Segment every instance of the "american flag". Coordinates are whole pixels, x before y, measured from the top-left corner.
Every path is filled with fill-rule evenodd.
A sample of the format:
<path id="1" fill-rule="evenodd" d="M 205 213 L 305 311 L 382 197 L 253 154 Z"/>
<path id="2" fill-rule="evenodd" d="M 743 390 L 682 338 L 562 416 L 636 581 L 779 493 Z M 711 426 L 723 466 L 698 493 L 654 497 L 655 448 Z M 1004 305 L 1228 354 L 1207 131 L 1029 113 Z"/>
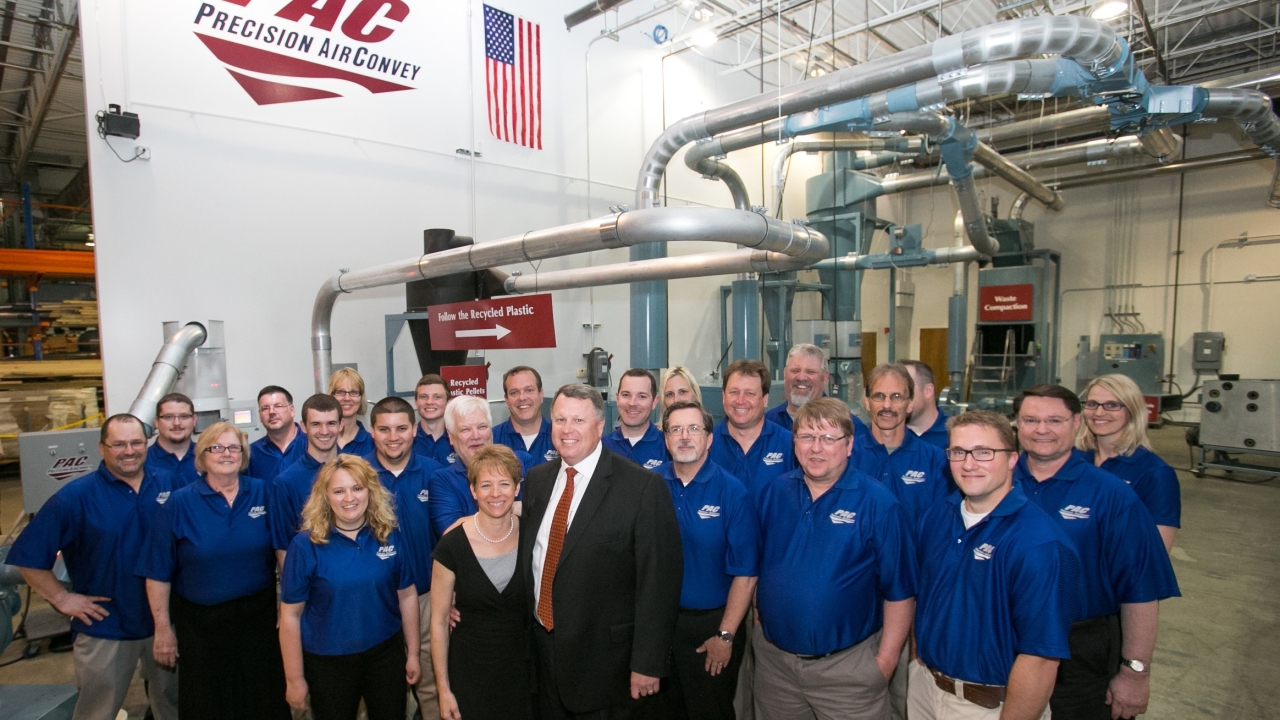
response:
<path id="1" fill-rule="evenodd" d="M 484 4 L 487 103 L 490 131 L 499 139 L 536 149 L 542 149 L 541 124 L 541 70 L 540 25 Z"/>

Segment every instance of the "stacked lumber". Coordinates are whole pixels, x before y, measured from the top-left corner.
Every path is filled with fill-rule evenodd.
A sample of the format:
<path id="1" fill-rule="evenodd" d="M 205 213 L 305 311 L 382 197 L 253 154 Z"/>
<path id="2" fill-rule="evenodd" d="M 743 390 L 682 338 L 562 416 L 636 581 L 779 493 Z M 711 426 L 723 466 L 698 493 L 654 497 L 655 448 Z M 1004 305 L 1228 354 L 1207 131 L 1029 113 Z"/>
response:
<path id="1" fill-rule="evenodd" d="M 17 434 L 23 432 L 59 429 L 85 418 L 92 418 L 99 413 L 98 389 L 91 386 L 73 387 L 69 384 L 50 383 L 17 386 L 0 391 L 0 456 L 5 461 L 17 460 L 18 454 Z M 93 419 L 82 426 L 95 427 L 100 425 L 100 419 Z"/>
<path id="2" fill-rule="evenodd" d="M 52 380 L 79 380 L 75 385 L 83 387 L 101 385 L 102 371 L 102 360 L 95 358 L 86 359 L 53 359 L 40 361 L 32 360 L 12 360 L 0 361 L 0 387 L 11 386 L 15 384 L 34 381 L 45 382 Z"/>
<path id="3" fill-rule="evenodd" d="M 39 307 L 42 313 L 47 312 L 51 320 L 51 327 L 55 328 L 62 327 L 77 328 L 94 327 L 98 325 L 98 310 L 96 300 L 69 300 L 55 303 L 41 303 Z"/>

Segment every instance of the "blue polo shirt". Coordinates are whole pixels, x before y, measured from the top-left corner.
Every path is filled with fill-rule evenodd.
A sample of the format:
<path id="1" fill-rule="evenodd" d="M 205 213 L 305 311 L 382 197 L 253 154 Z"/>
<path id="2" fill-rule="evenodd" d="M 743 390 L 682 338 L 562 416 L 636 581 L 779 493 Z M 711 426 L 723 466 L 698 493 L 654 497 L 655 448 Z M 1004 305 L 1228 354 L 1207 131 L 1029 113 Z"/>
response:
<path id="1" fill-rule="evenodd" d="M 673 499 L 681 536 L 684 566 L 680 603 L 681 609 L 708 610 L 725 607 L 733 579 L 740 576 L 753 577 L 758 574 L 759 524 L 751 499 L 741 482 L 708 460 L 702 466 L 687 486 L 676 477 L 674 464 L 666 463 L 655 471 L 664 478 Z"/>
<path id="2" fill-rule="evenodd" d="M 868 431 L 857 436 L 851 461 L 862 472 L 878 480 L 895 495 L 902 505 L 911 527 L 916 528 L 920 517 L 932 505 L 946 496 L 950 490 L 949 465 L 942 451 L 918 438 L 908 430 L 904 433 L 903 442 L 892 454 Z"/>
<path id="3" fill-rule="evenodd" d="M 297 461 L 279 473 L 272 482 L 270 494 L 271 498 L 268 508 L 273 547 L 278 550 L 287 550 L 301 526 L 301 513 L 310 495 L 316 478 L 323 463 L 316 460 L 305 451 Z"/>
<path id="4" fill-rule="evenodd" d="M 172 475 L 174 489 L 190 484 L 201 479 L 194 463 L 195 455 L 195 443 L 191 442 L 186 452 L 180 460 L 175 454 L 163 449 L 157 440 L 149 446 L 145 463 L 147 468 Z"/>
<path id="5" fill-rule="evenodd" d="M 797 469 L 791 432 L 778 425 L 765 421 L 760 434 L 746 454 L 729 432 L 727 420 L 723 420 L 715 426 L 713 440 L 709 453 L 709 459 L 743 483 L 753 497 L 758 498 L 762 489 L 774 479 Z"/>
<path id="6" fill-rule="evenodd" d="M 765 415 L 766 420 L 779 425 L 790 432 L 793 431 L 794 420 L 787 411 L 787 403 L 785 402 L 767 411 Z M 858 417 L 851 413 L 850 417 L 853 425 L 855 438 L 869 432 L 865 423 Z M 824 393 L 823 397 L 827 397 Z"/>
<path id="7" fill-rule="evenodd" d="M 851 647 L 880 630 L 883 623 L 883 601 L 902 601 L 916 596 L 917 575 L 914 544 L 901 506 L 888 490 L 850 465 L 838 481 L 814 502 L 800 470 L 796 470 L 763 487 L 756 499 L 761 529 L 762 551 L 756 599 L 766 639 L 787 652 L 805 655 L 821 655 Z"/>
<path id="8" fill-rule="evenodd" d="M 251 444 L 250 461 L 246 472 L 249 476 L 257 478 L 269 483 L 282 471 L 306 453 L 307 437 L 300 426 L 295 423 L 297 431 L 293 439 L 282 452 L 270 438 L 265 436 Z"/>
<path id="9" fill-rule="evenodd" d="M 917 436 L 922 440 L 943 450 L 947 448 L 949 444 L 949 435 L 947 427 L 948 416 L 940 412 L 938 416 L 933 424 L 923 433 Z"/>
<path id="10" fill-rule="evenodd" d="M 602 439 L 605 447 L 617 454 L 648 470 L 655 470 L 671 460 L 665 442 L 665 436 L 654 424 L 650 423 L 644 435 L 633 445 L 629 439 L 623 436 L 620 427 Z"/>
<path id="11" fill-rule="evenodd" d="M 1108 458 L 1099 468 L 1125 481 L 1134 491 L 1153 517 L 1157 525 L 1180 527 L 1181 502 L 1179 481 L 1173 468 L 1156 454 L 1146 448 L 1139 446 L 1130 455 Z M 1090 464 L 1094 461 L 1093 453 L 1088 453 Z"/>
<path id="12" fill-rule="evenodd" d="M 423 430 L 420 424 L 416 425 L 413 450 L 418 455 L 430 458 L 442 466 L 457 463 L 457 456 L 451 444 L 447 432 L 441 434 L 438 440 L 433 438 Z"/>
<path id="13" fill-rule="evenodd" d="M 452 524 L 459 519 L 476 513 L 478 509 L 477 503 L 472 495 L 467 477 L 467 470 L 461 461 L 438 470 L 431 474 L 428 483 L 430 526 L 436 542 Z M 519 450 L 514 450 L 515 455 L 520 461 L 525 472 L 538 464 L 542 464 L 541 460 Z M 517 499 L 522 498 L 523 486 L 522 483 L 517 492 Z"/>
<path id="14" fill-rule="evenodd" d="M 411 548 L 413 580 L 419 594 L 428 593 L 430 586 L 435 537 L 432 531 L 429 514 L 429 477 L 441 468 L 441 464 L 430 458 L 412 453 L 409 461 L 398 477 L 384 468 L 375 454 L 365 458 L 377 473 L 384 486 L 391 490 L 395 499 L 396 513 L 402 541 Z"/>
<path id="15" fill-rule="evenodd" d="M 520 453 L 526 453 L 536 460 L 536 464 L 558 460 L 560 456 L 551 443 L 551 425 L 548 419 L 542 418 L 540 429 L 532 445 L 526 449 L 524 439 L 514 427 L 510 418 L 492 429 L 492 438 L 494 443 L 504 445 Z"/>
<path id="16" fill-rule="evenodd" d="M 312 654 L 334 656 L 360 653 L 386 641 L 402 629 L 397 591 L 413 585 L 411 550 L 404 544 L 398 530 L 393 530 L 384 544 L 379 542 L 367 525 L 358 534 L 354 541 L 334 529 L 330 530 L 326 545 L 312 543 L 310 531 L 299 533 L 289 546 L 281 577 L 281 601 L 288 604 L 306 603 L 301 620 L 302 648 Z"/>
<path id="17" fill-rule="evenodd" d="M 70 620 L 72 632 L 108 640 L 136 640 L 153 636 L 154 628 L 143 579 L 132 572 L 144 548 L 146 533 L 158 509 L 171 497 L 172 481 L 170 475 L 147 468 L 138 492 L 111 474 L 102 463 L 95 472 L 75 479 L 57 491 L 45 504 L 17 538 L 4 562 L 9 565 L 51 571 L 60 550 L 72 581 L 72 592 L 111 599 L 97 603 L 109 613 L 106 618 L 88 625 L 75 617 Z"/>
<path id="18" fill-rule="evenodd" d="M 1154 521 L 1135 493 L 1118 478 L 1093 466 L 1082 451 L 1074 450 L 1067 461 L 1052 478 L 1040 483 L 1028 470 L 1026 455 L 1020 458 L 1015 469 L 1015 478 L 1030 500 L 1046 511 L 1072 541 L 1081 563 L 1081 573 L 1084 590 L 1082 620 L 1118 613 L 1121 603 L 1140 603 L 1181 596 L 1172 567 Z"/>
<path id="19" fill-rule="evenodd" d="M 927 510 L 918 526 L 919 589 L 915 618 L 917 651 L 925 664 L 949 676 L 973 683 L 1004 686 L 1017 655 L 1022 654 L 1069 660 L 1068 637 L 1072 623 L 1080 619 L 1080 590 L 1079 563 L 1069 539 L 1037 505 L 1028 502 L 1021 488 L 1016 484 L 991 513 L 966 531 L 961 513 L 962 493 L 956 492 Z"/>
<path id="20" fill-rule="evenodd" d="M 149 534 L 145 550 L 137 564 L 137 575 L 170 584 L 174 593 L 193 603 L 209 606 L 248 596 L 274 586 L 276 563 L 271 541 L 267 508 L 269 504 L 268 484 L 259 479 L 241 475 L 235 500 L 229 506 L 224 496 L 202 480 L 174 492 L 158 513 Z"/>
<path id="21" fill-rule="evenodd" d="M 355 435 L 351 441 L 346 445 L 337 447 L 339 454 L 348 454 L 360 457 L 364 457 L 374 452 L 374 448 L 372 436 L 365 428 L 359 420 L 356 421 L 357 430 Z"/>

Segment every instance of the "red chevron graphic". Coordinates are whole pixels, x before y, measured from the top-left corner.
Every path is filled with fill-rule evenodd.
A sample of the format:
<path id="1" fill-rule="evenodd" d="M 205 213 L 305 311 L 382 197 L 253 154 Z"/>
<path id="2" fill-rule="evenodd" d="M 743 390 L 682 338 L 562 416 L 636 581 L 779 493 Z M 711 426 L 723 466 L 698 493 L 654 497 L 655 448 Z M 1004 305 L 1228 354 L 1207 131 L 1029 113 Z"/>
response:
<path id="1" fill-rule="evenodd" d="M 232 67 L 253 72 L 284 77 L 337 79 L 357 84 L 374 93 L 395 92 L 414 88 L 304 60 L 231 42 L 199 33 L 195 33 L 217 59 Z M 253 78 L 227 68 L 229 72 L 257 104 L 261 105 L 338 97 L 342 95 L 327 91 Z"/>

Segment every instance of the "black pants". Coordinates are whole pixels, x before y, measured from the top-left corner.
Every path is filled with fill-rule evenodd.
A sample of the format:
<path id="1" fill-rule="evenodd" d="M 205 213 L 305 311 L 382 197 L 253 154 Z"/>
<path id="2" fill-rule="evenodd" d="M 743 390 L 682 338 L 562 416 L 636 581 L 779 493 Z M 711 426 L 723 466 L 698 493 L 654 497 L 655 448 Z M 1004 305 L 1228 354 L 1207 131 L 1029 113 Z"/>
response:
<path id="1" fill-rule="evenodd" d="M 284 699 L 285 681 L 276 625 L 276 592 L 273 586 L 258 593 L 211 606 L 193 603 L 176 594 L 171 595 L 171 614 L 177 638 L 181 679 L 179 694 L 179 712 L 183 720 L 236 720 L 254 718 L 289 720 L 290 712 Z"/>
<path id="2" fill-rule="evenodd" d="M 665 679 L 662 690 L 658 694 L 635 700 L 627 700 L 621 704 L 584 713 L 576 713 L 569 710 L 561 700 L 554 671 L 554 652 L 553 633 L 549 632 L 536 619 L 532 622 L 533 628 L 538 699 L 536 704 L 539 720 L 667 720 L 668 715 L 664 708 L 668 693 Z"/>
<path id="3" fill-rule="evenodd" d="M 673 717 L 694 720 L 735 720 L 734 702 L 739 672 L 745 652 L 746 636 L 744 623 L 736 629 L 729 664 L 713 677 L 706 669 L 706 653 L 698 653 L 696 649 L 718 633 L 724 611 L 723 607 L 711 610 L 679 610 L 673 643 L 674 695 L 681 706 Z"/>
<path id="4" fill-rule="evenodd" d="M 406 681 L 405 677 L 406 651 L 402 633 L 398 632 L 389 639 L 363 652 L 338 656 L 315 655 L 304 651 L 304 676 L 308 684 L 314 720 L 354 720 L 357 716 L 360 700 L 364 700 L 369 720 L 403 720 L 406 714 Z"/>
<path id="5" fill-rule="evenodd" d="M 1049 705 L 1054 717 L 1072 720 L 1111 720 L 1111 707 L 1105 703 L 1111 679 L 1119 672 L 1122 635 L 1118 613 L 1077 622 L 1072 626 L 1069 637 L 1070 660 L 1060 662 L 1056 683 Z"/>

